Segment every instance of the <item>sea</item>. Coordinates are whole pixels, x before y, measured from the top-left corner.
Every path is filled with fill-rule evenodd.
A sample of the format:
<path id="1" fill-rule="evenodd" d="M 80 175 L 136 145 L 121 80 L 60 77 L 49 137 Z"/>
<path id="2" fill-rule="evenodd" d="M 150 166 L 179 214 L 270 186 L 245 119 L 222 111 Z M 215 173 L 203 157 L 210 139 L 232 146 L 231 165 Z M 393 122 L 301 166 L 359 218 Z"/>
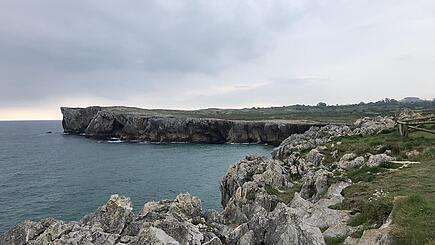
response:
<path id="1" fill-rule="evenodd" d="M 101 140 L 91 139 L 81 136 L 64 134 L 60 121 L 0 121 L 0 235 L 26 219 L 35 220 L 50 217 L 69 221 L 78 220 L 85 215 L 94 211 L 108 200 L 113 193 L 130 197 L 136 213 L 140 212 L 144 203 L 151 200 L 174 199 L 178 193 L 188 192 L 202 199 L 203 209 L 214 209 L 221 210 L 219 184 L 220 179 L 228 167 L 248 154 L 256 154 L 270 156 L 272 146 L 251 144 L 199 144 L 181 143 L 123 142 L 117 139 Z"/>

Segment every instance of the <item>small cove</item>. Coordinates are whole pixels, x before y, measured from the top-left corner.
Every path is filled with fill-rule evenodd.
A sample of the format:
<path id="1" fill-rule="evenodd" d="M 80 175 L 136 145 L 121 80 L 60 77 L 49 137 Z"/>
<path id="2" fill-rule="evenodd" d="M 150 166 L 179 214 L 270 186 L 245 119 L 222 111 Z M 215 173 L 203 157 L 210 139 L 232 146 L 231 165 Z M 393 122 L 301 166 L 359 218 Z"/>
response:
<path id="1" fill-rule="evenodd" d="M 203 144 L 188 144 L 123 143 L 118 141 L 100 141 L 83 137 L 63 134 L 61 121 L 21 121 L 17 122 L 0 122 L 0 234 L 25 219 L 38 219 L 49 217 L 66 220 L 77 220 L 105 203 L 111 195 L 116 193 L 130 197 L 134 205 L 134 211 L 138 213 L 144 203 L 151 200 L 172 199 L 180 192 L 189 192 L 202 200 L 204 209 L 212 208 L 221 209 L 220 203 L 219 180 L 229 165 L 249 154 L 257 154 L 269 156 L 272 146 L 249 144 L 225 144 L 221 145 Z"/>

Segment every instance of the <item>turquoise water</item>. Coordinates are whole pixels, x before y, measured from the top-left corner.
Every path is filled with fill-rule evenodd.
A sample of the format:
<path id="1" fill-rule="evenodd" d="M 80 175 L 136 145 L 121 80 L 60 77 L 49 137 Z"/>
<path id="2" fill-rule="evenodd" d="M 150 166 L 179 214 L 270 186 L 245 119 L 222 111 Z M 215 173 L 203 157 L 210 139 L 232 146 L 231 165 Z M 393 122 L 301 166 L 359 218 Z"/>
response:
<path id="1" fill-rule="evenodd" d="M 67 220 L 76 220 L 100 206 L 115 192 L 132 198 L 135 212 L 139 211 L 144 203 L 151 200 L 172 199 L 180 192 L 188 192 L 201 198 L 204 208 L 220 209 L 219 180 L 229 165 L 251 153 L 270 155 L 271 147 L 261 145 L 243 145 L 165 144 L 115 143 L 90 139 L 81 136 L 63 135 L 60 121 L 29 121 L 25 122 L 0 122 L 0 234 L 25 219 L 38 219 L 49 217 Z"/>

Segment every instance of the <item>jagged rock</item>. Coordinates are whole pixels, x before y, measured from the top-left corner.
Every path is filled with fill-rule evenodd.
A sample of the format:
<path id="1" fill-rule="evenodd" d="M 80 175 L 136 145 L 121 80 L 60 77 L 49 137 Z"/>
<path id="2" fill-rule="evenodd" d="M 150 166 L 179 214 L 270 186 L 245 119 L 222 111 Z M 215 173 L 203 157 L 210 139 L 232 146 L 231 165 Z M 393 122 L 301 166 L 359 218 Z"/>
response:
<path id="1" fill-rule="evenodd" d="M 349 135 L 353 131 L 347 126 L 328 125 L 323 127 L 311 127 L 309 130 L 302 134 L 293 134 L 280 143 L 281 144 L 273 150 L 272 155 L 274 159 L 278 159 L 284 161 L 295 151 L 301 151 L 315 148 L 329 141 L 334 137 Z"/>
<path id="2" fill-rule="evenodd" d="M 204 239 L 203 234 L 199 230 L 199 228 L 188 221 L 180 220 L 172 215 L 168 215 L 165 219 L 154 221 L 152 225 L 163 230 L 170 236 L 179 242 L 184 245 L 185 244 L 200 245 L 202 240 Z"/>
<path id="3" fill-rule="evenodd" d="M 395 122 L 392 117 L 383 117 L 379 116 L 373 118 L 367 117 L 360 119 L 357 120 L 354 124 L 355 129 L 353 130 L 353 134 L 357 134 L 366 135 L 378 133 L 384 130 L 390 129 L 394 128 L 396 123 Z"/>
<path id="4" fill-rule="evenodd" d="M 171 208 L 181 212 L 189 217 L 197 217 L 201 215 L 201 200 L 198 198 L 189 194 L 190 193 L 182 193 L 178 195 L 177 196 Z"/>
<path id="5" fill-rule="evenodd" d="M 103 231 L 98 227 L 94 227 L 84 226 L 75 225 L 72 230 L 58 239 L 53 242 L 54 245 L 73 244 L 81 244 L 110 245 L 114 245 L 120 236 L 116 234 L 111 233 L 107 233 Z"/>
<path id="6" fill-rule="evenodd" d="M 137 244 L 162 245 L 179 245 L 180 243 L 173 238 L 167 234 L 161 229 L 155 227 L 149 226 L 151 227 L 145 227 L 141 229 L 139 234 Z"/>
<path id="7" fill-rule="evenodd" d="M 271 214 L 272 218 L 270 223 L 266 230 L 264 237 L 264 244 L 289 244 L 302 244 L 306 245 L 311 244 L 320 245 L 325 244 L 322 234 L 319 228 L 310 225 L 302 221 L 294 212 L 294 210 L 281 203 L 279 203 L 276 208 Z"/>
<path id="8" fill-rule="evenodd" d="M 303 184 L 301 188 L 300 193 L 303 198 L 308 199 L 313 198 L 313 200 L 318 200 L 322 195 L 326 193 L 327 189 L 328 189 L 327 176 L 333 174 L 325 170 L 321 169 L 315 172 L 310 172 L 306 174 L 305 175 L 302 180 L 303 180 Z"/>
<path id="9" fill-rule="evenodd" d="M 27 244 L 31 245 L 60 244 L 128 244 L 132 245 L 147 244 L 206 244 L 210 245 L 235 244 L 324 244 L 323 237 L 346 237 L 361 228 L 347 226 L 351 211 L 343 210 L 336 210 L 329 207 L 344 201 L 340 192 L 352 182 L 334 183 L 328 187 L 328 177 L 332 175 L 322 163 L 324 156 L 320 151 L 326 151 L 324 144 L 339 136 L 376 133 L 394 126 L 389 118 L 379 118 L 373 119 L 362 119 L 355 123 L 353 130 L 347 126 L 330 125 L 323 127 L 314 127 L 302 134 L 292 135 L 282 142 L 280 146 L 274 149 L 272 160 L 257 156 L 249 156 L 229 167 L 220 182 L 223 210 L 222 214 L 214 210 L 202 212 L 200 199 L 186 193 L 181 193 L 173 200 L 152 201 L 145 204 L 140 214 L 135 217 L 129 198 L 113 195 L 106 204 L 77 222 L 66 222 L 50 219 L 42 220 L 38 222 L 26 221 L 0 236 L 0 244 Z M 159 140 L 206 142 L 242 141 L 265 141 L 263 131 L 273 135 L 276 124 L 253 124 L 248 126 L 244 123 L 215 120 L 168 118 L 156 114 L 154 118 L 141 114 L 117 113 L 112 110 L 97 107 L 89 109 L 62 109 L 64 113 L 64 126 L 72 133 L 85 133 L 89 136 L 100 136 L 141 137 Z M 392 241 L 388 225 L 384 224 L 380 229 L 366 230 L 360 239 L 347 238 L 345 243 L 366 244 L 388 244 Z M 352 153 L 344 155 L 337 164 L 341 169 L 333 170 L 339 172 L 364 165 L 365 158 Z M 296 193 L 288 205 L 282 203 L 282 195 L 293 183 L 302 184 L 300 193 Z M 373 167 L 392 160 L 387 154 L 367 155 L 367 166 Z M 278 140 L 280 136 L 266 136 L 273 141 Z M 203 128 L 209 128 L 205 135 Z M 326 229 L 322 234 L 319 228 Z M 241 224 L 233 230 L 235 224 Z"/>
<path id="10" fill-rule="evenodd" d="M 279 165 L 274 163 L 273 161 L 269 161 L 266 168 L 264 172 L 260 174 L 255 174 L 253 177 L 253 181 L 262 185 L 270 185 L 279 187 L 288 186 L 289 184 L 287 173 L 287 172 L 283 167 Z"/>
<path id="11" fill-rule="evenodd" d="M 230 244 L 302 244 L 324 244 L 324 240 L 319 228 L 303 223 L 294 210 L 281 203 L 279 203 L 273 212 L 260 212 L 255 214 L 248 223 L 245 223 L 237 227 L 230 235 Z"/>
<path id="12" fill-rule="evenodd" d="M 217 237 L 215 237 L 213 238 L 208 241 L 202 244 L 205 245 L 222 245 L 222 244 L 221 240 Z"/>
<path id="13" fill-rule="evenodd" d="M 360 156 L 358 156 L 354 153 L 348 153 L 342 156 L 342 157 L 337 164 L 338 166 L 339 167 L 346 170 L 359 167 L 363 165 L 365 161 L 364 157 Z"/>
<path id="14" fill-rule="evenodd" d="M 211 224 L 212 223 L 223 223 L 223 218 L 222 214 L 215 210 L 211 209 L 212 210 L 207 210 L 204 214 L 205 219 L 207 223 Z"/>
<path id="15" fill-rule="evenodd" d="M 28 220 L 27 220 L 10 230 L 6 233 L 0 236 L 0 244 L 23 245 L 28 243 L 28 242 L 36 237 L 45 230 L 46 227 L 40 222 L 35 222 Z"/>
<path id="16" fill-rule="evenodd" d="M 87 107 L 86 109 L 80 108 L 73 108 L 61 107 L 61 112 L 63 115 L 63 119 L 62 124 L 64 129 L 66 133 L 75 133 L 77 134 L 84 133 L 89 124 L 93 118 L 97 113 L 97 112 L 101 110 L 101 107 L 94 106 L 96 107 Z"/>
<path id="17" fill-rule="evenodd" d="M 35 244 L 49 244 L 69 233 L 75 228 L 78 226 L 78 222 L 71 222 L 67 223 L 63 221 L 53 220 L 50 221 L 51 224 L 33 241 L 31 241 Z"/>
<path id="18" fill-rule="evenodd" d="M 132 206 L 131 202 L 129 198 L 117 195 L 112 195 L 107 203 L 100 208 L 95 212 L 91 214 L 85 216 L 80 222 L 81 224 L 89 226 L 96 226 L 101 227 L 104 232 L 119 234 L 121 234 L 127 224 L 132 222 L 134 218 L 134 215 L 132 211 Z"/>
<path id="19" fill-rule="evenodd" d="M 319 166 L 323 158 L 323 154 L 322 154 L 316 149 L 312 149 L 307 155 L 306 157 L 306 161 L 311 165 L 316 167 Z"/>
<path id="20" fill-rule="evenodd" d="M 220 183 L 221 199 L 222 206 L 225 207 L 238 188 L 242 186 L 246 182 L 251 181 L 254 175 L 255 174 L 264 172 L 267 165 L 267 159 L 263 157 L 255 156 L 248 156 L 242 160 L 230 166 L 221 179 Z"/>
<path id="21" fill-rule="evenodd" d="M 331 185 L 323 198 L 313 203 L 303 198 L 296 192 L 293 199 L 289 205 L 294 211 L 294 213 L 305 223 L 320 228 L 327 228 L 323 234 L 326 237 L 344 237 L 351 234 L 359 229 L 359 227 L 351 227 L 346 224 L 351 217 L 348 211 L 331 209 L 330 206 L 341 203 L 343 199 L 341 191 L 351 184 L 347 182 L 339 182 Z"/>
<path id="22" fill-rule="evenodd" d="M 375 155 L 371 155 L 368 160 L 366 164 L 369 167 L 377 167 L 384 163 L 391 162 L 389 161 L 395 160 L 395 158 L 387 155 L 385 154 L 377 154 Z"/>
<path id="23" fill-rule="evenodd" d="M 241 143 L 265 143 L 277 145 L 288 136 L 294 133 L 303 133 L 315 124 L 297 124 L 282 122 L 248 121 L 236 121 L 217 119 L 193 118 L 188 118 L 180 116 L 161 114 L 147 110 L 137 108 L 119 107 L 98 107 L 74 108 L 62 107 L 61 111 L 63 115 L 63 126 L 65 133 L 80 134 L 84 134 L 89 137 L 101 137 L 108 138 L 115 137 L 127 140 L 139 140 L 161 142 L 187 142 L 220 143 L 232 142 Z"/>
<path id="24" fill-rule="evenodd" d="M 338 222 L 338 223 L 333 225 L 329 227 L 323 232 L 323 236 L 325 237 L 329 237 L 336 238 L 345 237 L 361 229 L 360 227 L 356 227 L 348 226 L 346 223 L 342 222 Z"/>

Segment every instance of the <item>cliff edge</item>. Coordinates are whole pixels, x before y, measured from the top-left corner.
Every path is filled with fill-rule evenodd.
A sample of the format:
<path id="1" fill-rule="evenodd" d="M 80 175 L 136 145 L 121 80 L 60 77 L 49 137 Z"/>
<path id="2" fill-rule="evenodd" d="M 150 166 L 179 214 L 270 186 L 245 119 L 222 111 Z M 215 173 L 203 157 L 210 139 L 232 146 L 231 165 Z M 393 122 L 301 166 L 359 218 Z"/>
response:
<path id="1" fill-rule="evenodd" d="M 74 134 L 79 134 L 95 138 L 119 138 L 123 140 L 132 140 L 158 142 L 181 142 L 204 143 L 265 143 L 273 145 L 278 145 L 286 138 L 291 135 L 297 133 L 303 133 L 313 126 L 322 126 L 322 124 L 316 123 L 297 123 L 282 121 L 254 121 L 228 120 L 212 118 L 198 118 L 183 116 L 179 114 L 175 115 L 157 112 L 159 111 L 127 107 L 105 107 L 91 106 L 93 107 L 81 108 L 60 107 L 63 115 L 63 119 L 62 123 L 65 133 Z"/>

